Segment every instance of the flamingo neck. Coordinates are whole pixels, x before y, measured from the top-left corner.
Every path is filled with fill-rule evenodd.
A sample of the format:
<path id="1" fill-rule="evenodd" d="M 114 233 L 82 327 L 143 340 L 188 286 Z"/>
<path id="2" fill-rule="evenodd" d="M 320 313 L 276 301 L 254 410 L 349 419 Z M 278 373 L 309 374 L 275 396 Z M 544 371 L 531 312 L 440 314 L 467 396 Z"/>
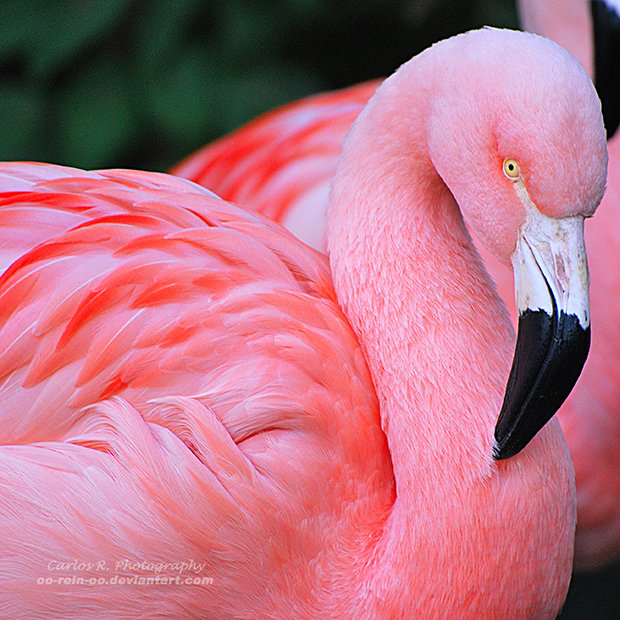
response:
<path id="1" fill-rule="evenodd" d="M 388 438 L 399 495 L 412 483 L 410 473 L 442 463 L 439 474 L 449 479 L 455 470 L 466 468 L 474 478 L 487 475 L 493 467 L 491 452 L 493 428 L 500 408 L 511 358 L 513 334 L 509 319 L 474 248 L 453 197 L 433 167 L 427 151 L 424 120 L 429 95 L 423 90 L 402 94 L 396 88 L 398 81 L 388 79 L 350 133 L 332 191 L 328 229 L 330 257 L 337 295 L 363 346 L 380 401 L 382 424 Z M 415 479 L 416 504 L 420 501 L 420 480 Z M 372 136 L 365 131 L 366 119 L 373 128 Z M 432 498 L 434 481 L 429 480 L 428 494 Z M 351 154 L 356 166 L 347 165 Z"/>
<path id="2" fill-rule="evenodd" d="M 539 561 L 548 574 L 541 582 L 550 587 L 551 606 L 557 605 L 571 563 L 572 506 L 565 503 L 545 515 L 545 505 L 554 503 L 558 494 L 571 495 L 570 465 L 556 425 L 544 429 L 528 448 L 533 466 L 528 470 L 519 459 L 499 464 L 492 459 L 493 430 L 502 401 L 515 339 L 509 319 L 475 250 L 454 199 L 432 165 L 426 145 L 425 120 L 432 100 L 424 86 L 401 93 L 397 74 L 384 83 L 351 130 L 333 184 L 328 213 L 328 247 L 336 292 L 364 351 L 378 394 L 382 427 L 388 439 L 397 496 L 374 549 L 366 582 L 373 594 L 361 595 L 360 610 L 375 603 L 384 611 L 386 598 L 392 601 L 394 617 L 415 611 L 443 613 L 432 600 L 438 581 L 446 580 L 445 589 L 458 588 L 459 579 L 485 590 L 489 574 L 504 570 L 506 544 L 501 532 L 536 528 L 563 543 L 563 561 Z M 503 610 L 501 594 L 494 593 L 479 603 L 463 604 L 462 610 Z M 422 577 L 434 586 L 406 594 L 402 584 L 422 582 Z M 557 486 L 541 492 L 541 477 L 559 481 Z M 534 498 L 525 513 L 515 507 L 528 495 Z M 423 76 L 410 76 L 402 83 L 425 84 Z M 524 593 L 524 605 L 535 596 Z M 489 551 L 489 557 L 481 562 L 480 554 Z M 399 70 L 418 71 L 407 65 Z M 456 563 L 446 571 L 446 562 Z M 532 570 L 525 562 L 523 572 Z"/>

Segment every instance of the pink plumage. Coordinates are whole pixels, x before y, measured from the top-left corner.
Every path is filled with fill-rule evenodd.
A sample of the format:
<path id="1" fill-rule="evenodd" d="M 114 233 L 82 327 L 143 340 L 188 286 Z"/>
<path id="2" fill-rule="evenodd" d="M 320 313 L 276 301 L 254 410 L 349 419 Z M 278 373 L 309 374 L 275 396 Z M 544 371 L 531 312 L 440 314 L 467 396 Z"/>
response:
<path id="1" fill-rule="evenodd" d="M 225 204 L 190 183 L 162 175 L 125 171 L 93 173 L 33 164 L 3 164 L 1 244 L 21 242 L 20 255 L 5 271 L 0 282 L 3 353 L 0 360 L 3 405 L 0 515 L 2 519 L 2 580 L 11 595 L 0 595 L 2 615 L 16 617 L 28 610 L 65 616 L 153 609 L 162 615 L 227 615 L 233 608 L 249 616 L 269 585 L 285 602 L 287 590 L 310 589 L 312 574 L 290 584 L 289 564 L 309 565 L 323 546 L 325 527 L 338 536 L 336 515 L 342 510 L 380 521 L 395 495 L 385 440 L 379 424 L 377 404 L 362 354 L 335 299 L 326 260 L 265 220 Z M 84 579 L 154 574 L 128 568 L 146 561 L 156 564 L 194 559 L 203 572 L 182 577 L 207 577 L 207 586 L 174 585 L 155 593 L 153 587 L 37 586 L 37 579 L 73 576 Z M 24 236 L 21 229 L 44 219 L 46 240 Z M 81 571 L 54 570 L 76 559 L 87 568 Z"/>
<path id="2" fill-rule="evenodd" d="M 326 210 L 329 187 L 347 131 L 377 87 L 377 81 L 331 93 L 310 97 L 267 114 L 211 145 L 206 146 L 174 168 L 172 173 L 205 185 L 221 196 L 262 213 L 279 222 L 308 244 L 322 251 L 326 250 Z M 592 310 L 597 325 L 589 358 L 583 374 L 559 415 L 575 465 L 578 494 L 578 522 L 575 565 L 579 569 L 593 569 L 620 557 L 620 475 L 620 381 L 617 377 L 619 342 L 615 325 L 620 321 L 618 305 L 608 301 L 620 287 L 617 259 L 620 254 L 617 222 L 620 218 L 620 138 L 619 134 L 609 144 L 610 154 L 608 188 L 602 209 L 586 226 L 586 237 L 592 276 L 591 298 Z M 563 42 L 591 71 L 592 59 L 590 26 L 585 2 L 570 4 L 569 11 L 543 3 L 524 0 L 522 4 L 526 14 L 528 27 Z M 504 301 L 515 317 L 514 288 L 511 273 L 484 249 L 479 249 Z"/>
<path id="3" fill-rule="evenodd" d="M 522 199 L 501 166 L 508 154 L 520 158 L 533 181 L 545 173 L 535 162 L 558 153 L 526 135 L 527 121 L 560 123 L 577 146 L 569 156 L 587 163 L 582 175 L 557 175 L 578 202 L 536 215 L 553 227 L 567 219 L 578 224 L 597 207 L 604 185 L 606 153 L 602 122 L 588 74 L 561 49 L 544 39 L 509 31 L 479 30 L 441 43 L 409 62 L 381 86 L 350 133 L 330 202 L 330 260 L 259 214 L 246 212 L 188 181 L 159 174 L 128 171 L 85 172 L 41 164 L 0 165 L 0 244 L 4 263 L 0 283 L 0 393 L 3 419 L 0 465 L 0 614 L 9 617 L 163 616 L 172 617 L 555 617 L 566 595 L 571 573 L 575 508 L 572 465 L 558 425 L 553 419 L 515 457 L 495 461 L 496 426 L 512 355 L 512 327 L 462 223 L 464 216 L 504 262 L 527 224 Z M 463 160 L 442 143 L 469 79 L 457 93 L 435 78 L 437 68 L 453 73 L 455 56 L 477 75 L 486 97 L 464 98 L 472 120 L 458 128 L 468 140 L 472 176 L 461 175 Z M 542 105 L 524 109 L 524 80 L 540 80 Z M 492 118 L 498 146 L 489 147 L 491 132 L 472 132 L 482 114 Z M 515 56 L 511 81 L 495 85 L 505 57 Z M 158 565 L 168 583 L 153 583 Z M 499 230 L 484 231 L 486 221 L 500 222 Z"/>

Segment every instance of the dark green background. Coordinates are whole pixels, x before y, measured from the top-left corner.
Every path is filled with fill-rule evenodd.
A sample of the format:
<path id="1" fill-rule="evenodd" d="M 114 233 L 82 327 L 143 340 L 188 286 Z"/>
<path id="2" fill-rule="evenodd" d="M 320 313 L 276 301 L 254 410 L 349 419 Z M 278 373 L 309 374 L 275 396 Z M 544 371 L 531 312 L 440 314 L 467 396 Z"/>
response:
<path id="1" fill-rule="evenodd" d="M 0 116 L 1 122 L 0 159 L 35 159 L 87 168 L 118 166 L 164 170 L 196 148 L 274 106 L 316 92 L 390 74 L 395 68 L 435 40 L 483 24 L 514 26 L 517 19 L 512 1 L 465 1 L 305 0 L 143 0 L 0 0 Z"/>
<path id="2" fill-rule="evenodd" d="M 33 159 L 87 168 L 118 167 L 165 170 L 198 147 L 276 105 L 313 93 L 389 74 L 403 62 L 438 39 L 481 25 L 518 26 L 513 0 L 417 0 L 387 2 L 383 0 L 225 0 L 209 1 L 187 0 L 0 0 L 0 160 Z M 613 568 L 574 579 L 563 618 L 595 619 L 620 618 L 620 563 Z"/>

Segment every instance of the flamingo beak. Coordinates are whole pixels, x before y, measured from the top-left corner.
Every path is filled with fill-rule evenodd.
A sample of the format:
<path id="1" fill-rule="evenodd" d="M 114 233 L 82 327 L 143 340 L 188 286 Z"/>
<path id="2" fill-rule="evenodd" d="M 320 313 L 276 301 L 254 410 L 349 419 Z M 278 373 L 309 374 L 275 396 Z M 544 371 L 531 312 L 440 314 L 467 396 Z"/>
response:
<path id="1" fill-rule="evenodd" d="M 584 217 L 574 217 L 559 219 L 545 216 L 533 208 L 529 213 L 512 258 L 517 306 L 519 312 L 518 333 L 513 362 L 502 407 L 495 429 L 494 457 L 499 460 L 510 458 L 522 450 L 555 413 L 570 393 L 580 374 L 588 353 L 590 342 L 589 279 L 583 231 Z"/>

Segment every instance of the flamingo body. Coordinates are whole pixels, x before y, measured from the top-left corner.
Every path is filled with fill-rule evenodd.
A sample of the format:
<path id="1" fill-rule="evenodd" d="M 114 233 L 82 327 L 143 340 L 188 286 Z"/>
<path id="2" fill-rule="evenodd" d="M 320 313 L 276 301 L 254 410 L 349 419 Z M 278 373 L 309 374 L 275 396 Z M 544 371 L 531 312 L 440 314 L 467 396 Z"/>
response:
<path id="1" fill-rule="evenodd" d="M 336 557 L 321 559 L 328 529 L 335 549 L 347 544 L 337 525 L 343 511 L 351 521 L 380 521 L 394 498 L 393 479 L 372 385 L 360 348 L 334 298 L 326 260 L 266 221 L 223 203 L 191 184 L 161 175 L 124 171 L 89 173 L 50 166 L 20 164 L 3 166 L 2 241 L 21 241 L 20 254 L 2 276 L 3 322 L 0 336 L 7 345 L 2 354 L 2 523 L 12 535 L 2 537 L 2 572 L 12 596 L 0 609 L 13 618 L 27 613 L 69 614 L 63 594 L 77 598 L 73 614 L 150 609 L 153 587 L 76 588 L 75 584 L 35 588 L 37 577 L 62 577 L 75 558 L 88 568 L 76 573 L 81 578 L 153 576 L 152 572 L 130 570 L 135 564 L 194 561 L 203 567 L 199 576 L 212 579 L 206 586 L 175 586 L 157 598 L 156 609 L 164 615 L 205 614 L 215 617 L 234 609 L 248 617 L 269 584 L 280 604 L 304 616 L 316 603 L 307 598 L 307 608 L 296 604 L 321 581 L 311 569 L 300 579 L 290 577 L 301 566 L 336 562 Z M 34 239 L 20 234 L 42 219 L 47 225 Z"/>

